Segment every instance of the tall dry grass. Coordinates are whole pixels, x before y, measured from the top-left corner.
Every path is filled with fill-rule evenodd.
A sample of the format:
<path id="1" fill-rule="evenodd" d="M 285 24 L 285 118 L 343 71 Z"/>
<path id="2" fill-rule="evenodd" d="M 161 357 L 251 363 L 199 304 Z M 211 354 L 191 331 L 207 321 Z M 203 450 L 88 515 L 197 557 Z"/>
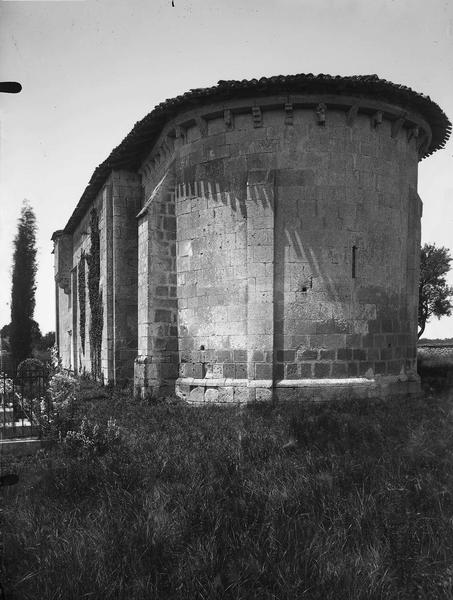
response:
<path id="1" fill-rule="evenodd" d="M 218 407 L 191 408 L 174 403 L 149 406 L 134 403 L 123 396 L 115 395 L 110 399 L 84 403 L 73 426 L 75 433 L 48 453 L 9 466 L 20 471 L 21 483 L 3 492 L 2 526 L 5 546 L 5 586 L 11 597 L 27 599 L 199 599 L 232 598 L 281 600 L 299 598 L 326 600 L 453 598 L 453 411 L 449 398 L 426 398 L 421 401 L 307 406 L 253 406 L 242 410 Z"/>

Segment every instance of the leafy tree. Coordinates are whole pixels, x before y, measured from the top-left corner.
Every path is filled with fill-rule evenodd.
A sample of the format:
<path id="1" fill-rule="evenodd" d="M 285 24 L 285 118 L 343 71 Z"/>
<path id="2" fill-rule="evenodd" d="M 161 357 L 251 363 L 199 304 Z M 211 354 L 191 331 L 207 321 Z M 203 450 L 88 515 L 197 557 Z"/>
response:
<path id="1" fill-rule="evenodd" d="M 450 269 L 450 263 L 453 259 L 450 255 L 449 249 L 444 247 L 436 247 L 435 244 L 425 244 L 421 249 L 418 321 L 419 328 L 418 337 L 422 335 L 425 329 L 426 324 L 432 315 L 438 318 L 442 316 L 450 316 L 453 306 L 450 299 L 453 295 L 453 288 L 448 286 L 445 277 Z"/>
<path id="2" fill-rule="evenodd" d="M 35 281 L 37 269 L 36 254 L 36 218 L 33 210 L 29 204 L 24 202 L 18 222 L 18 228 L 14 243 L 11 303 L 10 343 L 14 363 L 17 364 L 31 355 L 33 339 L 37 334 L 33 319 L 35 304 L 35 297 L 36 285 Z"/>
<path id="3" fill-rule="evenodd" d="M 42 337 L 42 335 L 39 324 L 34 320 L 32 320 L 31 329 L 31 347 L 32 351 L 36 348 L 38 348 L 41 343 Z"/>
<path id="4" fill-rule="evenodd" d="M 39 343 L 37 347 L 39 350 L 44 351 L 48 350 L 54 346 L 55 342 L 55 332 L 51 331 L 42 336 Z"/>
<path id="5" fill-rule="evenodd" d="M 0 335 L 4 338 L 9 338 L 10 336 L 10 328 L 11 324 L 10 323 L 5 325 L 0 329 Z"/>
<path id="6" fill-rule="evenodd" d="M 0 328 L 0 346 L 2 350 L 10 351 L 9 336 L 9 331 L 10 325 L 8 324 Z"/>
<path id="7" fill-rule="evenodd" d="M 48 332 L 44 335 L 42 335 L 39 324 L 36 321 L 32 320 L 31 335 L 32 345 L 32 351 L 46 351 L 53 347 L 55 343 L 55 332 L 52 331 Z M 0 335 L 2 338 L 4 346 L 9 350 L 9 342 L 11 327 L 11 323 L 10 323 L 0 328 Z"/>

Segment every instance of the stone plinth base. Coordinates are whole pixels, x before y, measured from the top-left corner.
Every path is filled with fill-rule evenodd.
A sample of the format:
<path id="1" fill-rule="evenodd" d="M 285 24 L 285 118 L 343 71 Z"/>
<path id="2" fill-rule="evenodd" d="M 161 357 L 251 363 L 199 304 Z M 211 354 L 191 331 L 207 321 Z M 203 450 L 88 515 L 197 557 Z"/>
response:
<path id="1" fill-rule="evenodd" d="M 173 394 L 175 389 L 175 382 L 177 375 L 177 364 L 169 362 L 163 362 L 152 356 L 146 355 L 141 355 L 136 358 L 134 362 L 134 391 L 135 395 L 141 398 L 156 398 L 168 395 Z"/>
<path id="2" fill-rule="evenodd" d="M 381 399 L 400 396 L 415 397 L 420 394 L 420 382 L 418 376 L 411 379 L 405 379 L 398 376 L 387 376 L 373 379 L 361 378 L 282 380 L 275 382 L 271 380 L 223 379 L 209 379 L 179 378 L 176 382 L 176 395 L 191 404 L 220 403 L 245 403 L 276 400 L 310 402 L 316 402 L 353 399 Z"/>
<path id="3" fill-rule="evenodd" d="M 245 403 L 257 401 L 268 401 L 272 400 L 272 380 L 254 380 L 226 378 L 218 379 L 211 379 L 179 378 L 176 383 L 176 395 L 180 398 L 192 404 L 213 403 Z"/>
<path id="4" fill-rule="evenodd" d="M 328 379 L 282 380 L 276 383 L 273 391 L 275 400 L 310 401 L 316 402 L 354 399 L 356 400 L 379 399 L 401 396 L 414 397 L 420 395 L 420 382 L 418 376 L 412 380 L 403 380 L 398 376 L 387 376 L 373 379 L 363 378 Z"/>

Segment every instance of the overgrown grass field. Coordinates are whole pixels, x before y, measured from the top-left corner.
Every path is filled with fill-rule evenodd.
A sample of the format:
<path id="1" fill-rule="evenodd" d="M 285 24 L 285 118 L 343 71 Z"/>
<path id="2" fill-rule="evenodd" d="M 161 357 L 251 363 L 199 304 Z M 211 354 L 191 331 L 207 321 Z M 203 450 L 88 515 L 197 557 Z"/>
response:
<path id="1" fill-rule="evenodd" d="M 419 400 L 310 406 L 268 405 L 238 409 L 231 407 L 189 407 L 169 401 L 154 406 L 135 403 L 123 393 L 105 399 L 76 401 L 71 423 L 73 431 L 46 453 L 2 466 L 19 472 L 20 484 L 1 490 L 3 497 L 4 586 L 10 598 L 37 599 L 269 599 L 451 599 L 453 595 L 453 403 L 447 392 Z"/>

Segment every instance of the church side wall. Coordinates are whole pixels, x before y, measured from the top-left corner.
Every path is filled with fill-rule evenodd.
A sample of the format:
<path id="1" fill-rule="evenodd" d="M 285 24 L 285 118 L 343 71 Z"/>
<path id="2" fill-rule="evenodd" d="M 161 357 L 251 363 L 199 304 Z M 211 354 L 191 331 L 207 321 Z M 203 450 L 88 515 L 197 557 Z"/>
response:
<path id="1" fill-rule="evenodd" d="M 59 324 L 58 329 L 58 338 L 57 342 L 59 350 L 59 354 L 63 368 L 72 369 L 71 339 L 72 331 L 72 324 L 71 297 L 70 293 L 65 293 L 65 291 L 57 285 L 56 290 L 58 305 L 59 308 L 58 313 Z"/>
<path id="2" fill-rule="evenodd" d="M 65 234 L 56 241 L 56 265 L 60 251 L 60 265 L 64 251 L 65 290 L 57 284 L 59 345 L 63 366 L 79 373 L 92 373 L 92 350 L 90 342 L 92 315 L 89 299 L 89 256 L 91 252 L 91 210 L 97 210 L 100 245 L 99 251 L 100 273 L 99 289 L 102 301 L 102 316 L 101 370 L 104 381 L 120 382 L 133 377 L 133 361 L 137 351 L 137 231 L 136 218 L 141 202 L 141 184 L 138 174 L 123 171 L 114 172 L 89 208 L 72 235 Z M 85 318 L 81 305 L 85 301 Z M 63 271 L 60 267 L 60 276 L 56 279 L 61 279 Z M 84 268 L 85 276 L 80 273 Z"/>
<path id="3" fill-rule="evenodd" d="M 113 172 L 112 180 L 113 224 L 113 280 L 112 284 L 113 292 L 113 336 L 114 342 L 113 367 L 115 383 L 120 383 L 133 378 L 134 370 L 134 360 L 137 354 L 137 273 L 138 251 L 137 215 L 141 207 L 142 199 L 141 179 L 137 174 L 124 171 Z"/>
<path id="4" fill-rule="evenodd" d="M 72 348 L 71 339 L 72 333 L 71 280 L 72 258 L 72 237 L 67 235 L 59 231 L 54 240 L 54 269 L 55 289 L 56 311 L 56 341 L 63 368 L 72 368 Z"/>
<path id="5" fill-rule="evenodd" d="M 76 281 L 77 288 L 76 292 L 77 310 L 77 323 L 75 328 L 76 332 L 77 352 L 77 359 L 76 370 L 78 374 L 88 373 L 92 372 L 90 337 L 91 309 L 89 299 L 89 290 L 88 279 L 89 267 L 87 258 L 90 254 L 91 248 L 91 231 L 90 226 L 91 214 L 91 210 L 95 209 L 99 218 L 99 229 L 101 232 L 103 225 L 103 197 L 106 190 L 102 190 L 98 195 L 94 202 L 86 212 L 72 236 L 73 242 L 73 270 L 76 274 L 76 278 L 72 279 Z M 81 318 L 81 298 L 84 297 L 85 309 L 85 319 Z M 84 269 L 85 274 L 84 281 L 80 275 L 80 271 Z M 101 246 L 101 258 L 102 256 L 102 244 Z"/>

